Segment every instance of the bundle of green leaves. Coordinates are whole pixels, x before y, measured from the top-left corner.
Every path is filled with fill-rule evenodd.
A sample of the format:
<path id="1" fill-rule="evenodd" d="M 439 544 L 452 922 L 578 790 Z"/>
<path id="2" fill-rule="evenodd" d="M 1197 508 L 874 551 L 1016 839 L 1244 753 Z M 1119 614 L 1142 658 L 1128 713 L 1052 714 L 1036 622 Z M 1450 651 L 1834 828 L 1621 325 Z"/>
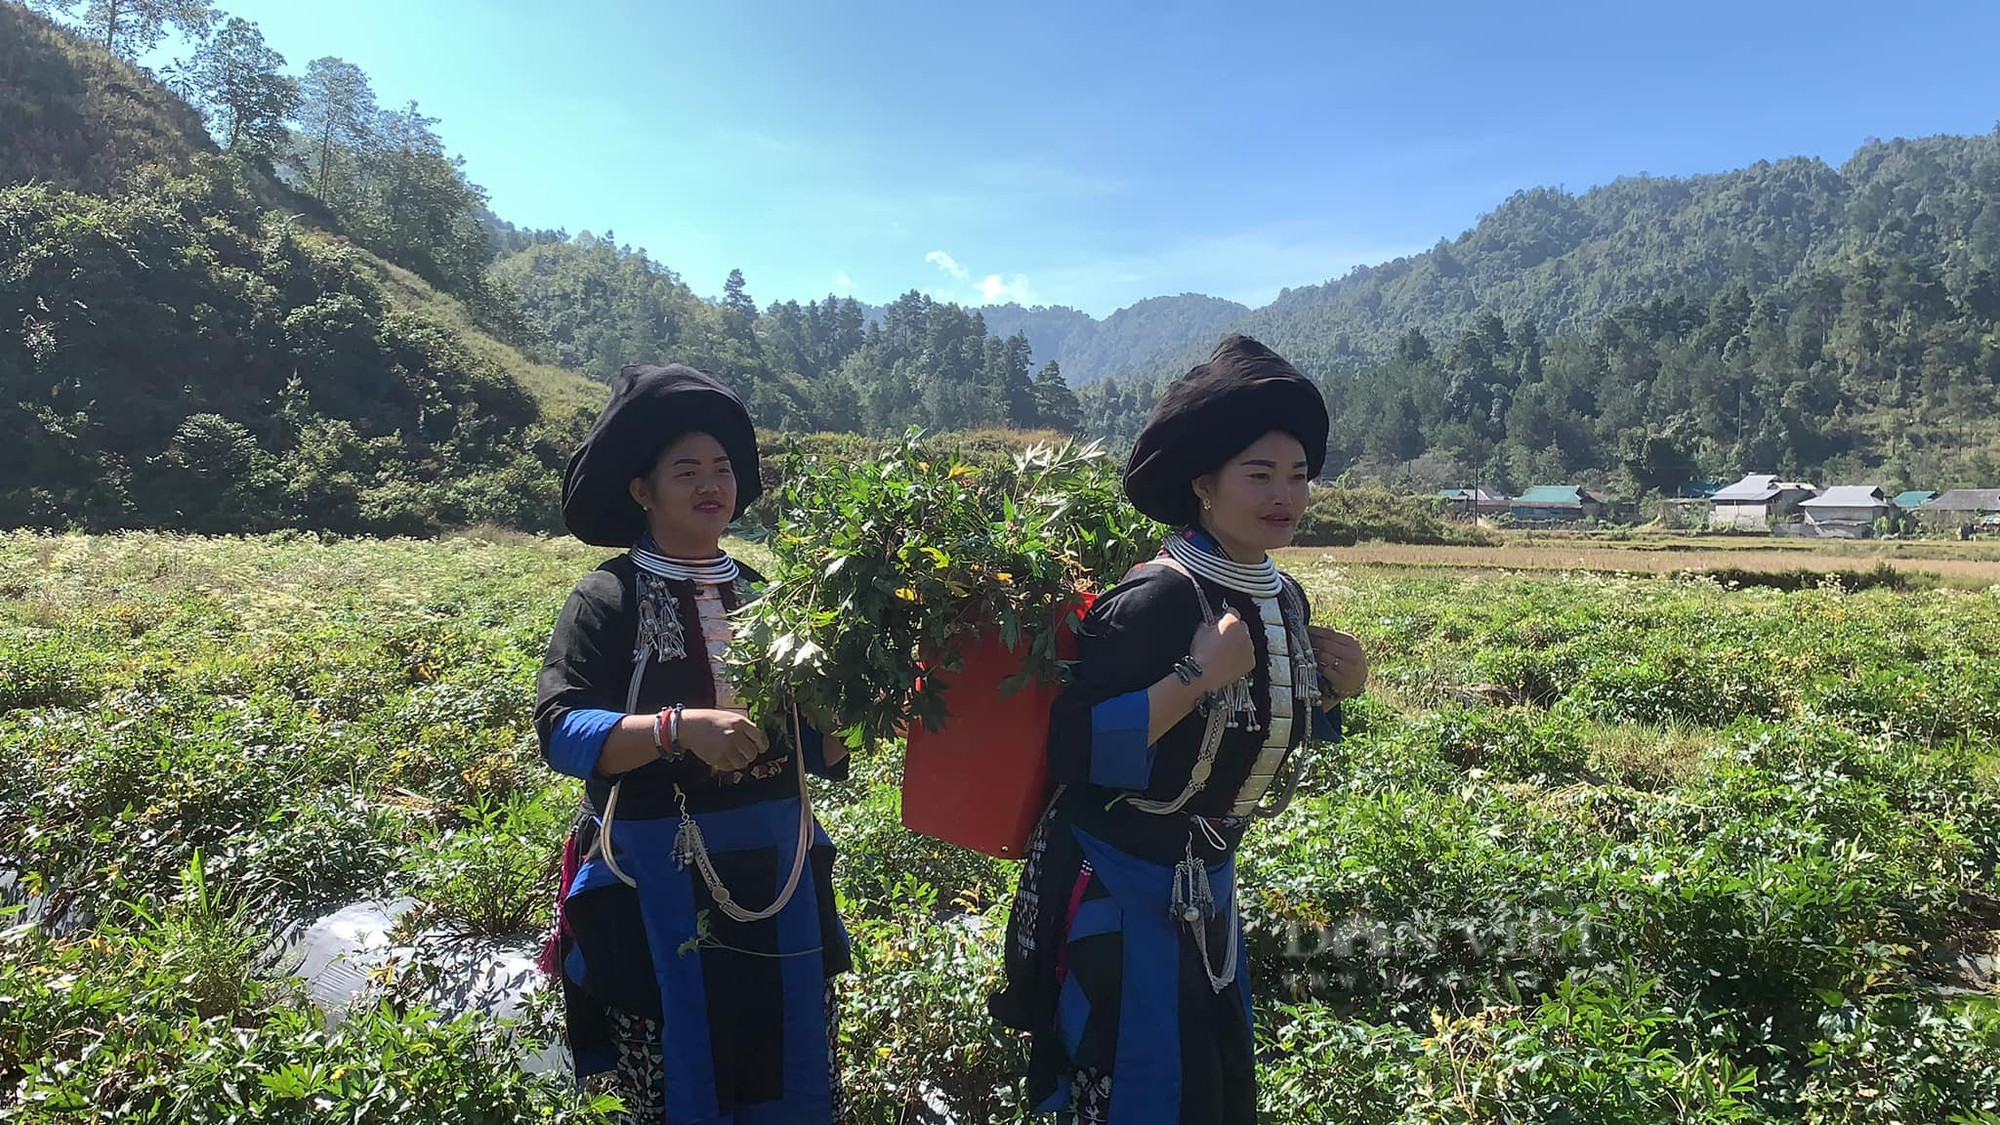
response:
<path id="1" fill-rule="evenodd" d="M 764 595 L 741 611 L 728 660 L 741 697 L 758 719 L 787 717 L 794 702 L 805 716 L 840 731 L 852 747 L 890 739 L 912 719 L 936 728 L 948 718 L 943 692 L 931 672 L 960 670 L 965 649 L 993 635 L 1024 662 L 1006 689 L 1063 675 L 1056 649 L 1058 619 L 1080 594 L 1111 585 L 1155 548 L 1160 530 L 1125 502 L 1114 462 L 1099 445 L 1037 445 L 998 467 L 974 466 L 911 432 L 876 459 L 849 461 L 803 458 L 787 466 L 778 500 L 778 529 L 767 542 L 775 563 Z"/>

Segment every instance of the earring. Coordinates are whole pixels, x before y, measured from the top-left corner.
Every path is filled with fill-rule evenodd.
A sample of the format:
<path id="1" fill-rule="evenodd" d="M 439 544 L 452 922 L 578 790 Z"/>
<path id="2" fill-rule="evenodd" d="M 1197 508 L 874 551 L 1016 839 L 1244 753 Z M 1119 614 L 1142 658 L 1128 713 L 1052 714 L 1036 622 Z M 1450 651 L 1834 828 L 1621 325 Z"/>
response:
<path id="1" fill-rule="evenodd" d="M 1212 510 L 1212 499 L 1205 496 L 1202 500 L 1202 506 L 1203 510 Z"/>

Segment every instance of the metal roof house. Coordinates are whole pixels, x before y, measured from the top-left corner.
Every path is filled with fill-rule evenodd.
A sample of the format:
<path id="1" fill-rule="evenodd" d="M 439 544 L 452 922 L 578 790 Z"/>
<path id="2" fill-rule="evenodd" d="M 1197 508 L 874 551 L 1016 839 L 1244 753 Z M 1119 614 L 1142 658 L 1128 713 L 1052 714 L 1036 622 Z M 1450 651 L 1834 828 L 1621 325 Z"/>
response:
<path id="1" fill-rule="evenodd" d="M 1988 515 L 2000 514 L 2000 489 L 1952 489 L 1939 494 L 1919 507 L 1916 512 L 1920 517 L 1940 523 L 1973 523 Z"/>
<path id="2" fill-rule="evenodd" d="M 1800 503 L 1799 507 L 1816 536 L 1834 538 L 1866 538 L 1872 536 L 1876 520 L 1895 516 L 1896 509 L 1892 501 L 1877 485 L 1833 486 L 1821 494 Z"/>
<path id="3" fill-rule="evenodd" d="M 1575 485 L 1549 485 L 1535 487 L 1512 500 L 1509 511 L 1512 518 L 1526 522 L 1579 522 L 1583 520 L 1601 518 L 1608 508 L 1608 498 Z"/>
<path id="4" fill-rule="evenodd" d="M 1508 496 L 1485 487 L 1446 489 L 1442 490 L 1437 494 L 1445 503 L 1446 511 L 1451 515 L 1463 518 L 1504 515 L 1509 511 L 1512 501 Z"/>
<path id="5" fill-rule="evenodd" d="M 1776 474 L 1749 474 L 1740 480 L 1716 492 L 1711 501 L 1710 527 L 1718 529 L 1767 532 L 1771 524 L 1796 513 L 1802 503 L 1818 494 L 1818 488 L 1810 483 L 1781 481 Z"/>

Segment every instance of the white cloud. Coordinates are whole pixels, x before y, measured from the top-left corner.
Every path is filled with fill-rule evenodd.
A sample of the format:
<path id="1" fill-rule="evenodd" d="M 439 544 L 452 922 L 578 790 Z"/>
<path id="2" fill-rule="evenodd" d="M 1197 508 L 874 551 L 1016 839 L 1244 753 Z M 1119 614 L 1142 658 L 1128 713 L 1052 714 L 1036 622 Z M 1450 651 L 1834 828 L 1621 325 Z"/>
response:
<path id="1" fill-rule="evenodd" d="M 968 270 L 960 264 L 949 254 L 940 250 L 935 250 L 926 254 L 924 261 L 936 265 L 947 274 L 959 280 L 964 280 L 968 278 Z"/>
<path id="2" fill-rule="evenodd" d="M 925 254 L 925 261 L 937 267 L 954 280 L 966 284 L 953 294 L 930 294 L 937 300 L 963 301 L 962 293 L 976 290 L 983 304 L 999 304 L 1008 302 L 1031 303 L 1034 297 L 1029 278 L 1022 274 L 989 274 L 982 280 L 974 281 L 968 268 L 943 250 L 935 250 Z"/>
<path id="3" fill-rule="evenodd" d="M 1026 305 L 1032 302 L 1033 296 L 1029 281 L 1025 275 L 1016 274 L 1003 278 L 998 274 L 992 274 L 979 283 L 978 287 L 986 304 L 999 304 L 1009 302 L 1015 302 Z"/>
<path id="4" fill-rule="evenodd" d="M 852 290 L 854 284 L 852 279 L 845 271 L 838 272 L 834 281 L 834 291 L 841 294 L 845 294 Z"/>

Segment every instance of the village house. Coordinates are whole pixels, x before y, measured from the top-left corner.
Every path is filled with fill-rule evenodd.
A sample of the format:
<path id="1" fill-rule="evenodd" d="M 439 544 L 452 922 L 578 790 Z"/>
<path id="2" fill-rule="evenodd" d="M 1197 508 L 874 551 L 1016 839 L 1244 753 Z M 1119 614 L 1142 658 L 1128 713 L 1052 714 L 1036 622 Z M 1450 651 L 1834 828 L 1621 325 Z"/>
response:
<path id="1" fill-rule="evenodd" d="M 1953 489 L 1940 493 L 1919 507 L 1916 512 L 1925 524 L 1934 527 L 1960 526 L 1981 523 L 1986 517 L 2000 515 L 2000 489 Z"/>
<path id="2" fill-rule="evenodd" d="M 1575 485 L 1550 485 L 1535 487 L 1511 501 L 1509 515 L 1518 522 L 1571 523 L 1604 518 L 1608 507 L 1608 498 Z"/>
<path id="3" fill-rule="evenodd" d="M 1895 517 L 1896 508 L 1884 491 L 1874 485 L 1833 486 L 1821 494 L 1800 503 L 1800 508 L 1814 536 L 1824 538 L 1872 538 L 1877 520 Z"/>
<path id="4" fill-rule="evenodd" d="M 1901 513 L 1912 514 L 1921 506 L 1938 495 L 1936 491 L 1924 490 L 1907 490 L 1897 494 L 1891 501 Z"/>
<path id="5" fill-rule="evenodd" d="M 1482 517 L 1497 517 L 1508 513 L 1513 502 L 1504 494 L 1486 488 L 1476 487 L 1441 490 L 1437 495 L 1444 501 L 1446 514 L 1460 519 L 1472 519 Z"/>
<path id="6" fill-rule="evenodd" d="M 1749 474 L 1740 480 L 1716 492 L 1711 499 L 1710 527 L 1716 529 L 1762 532 L 1768 531 L 1773 523 L 1785 520 L 1797 513 L 1801 504 L 1819 493 L 1817 487 L 1808 483 L 1781 481 L 1776 474 Z"/>
<path id="7" fill-rule="evenodd" d="M 1711 499 L 1720 486 L 1712 480 L 1696 478 L 1683 481 L 1661 497 L 1658 516 L 1666 527 L 1692 531 L 1707 525 L 1711 508 Z"/>

